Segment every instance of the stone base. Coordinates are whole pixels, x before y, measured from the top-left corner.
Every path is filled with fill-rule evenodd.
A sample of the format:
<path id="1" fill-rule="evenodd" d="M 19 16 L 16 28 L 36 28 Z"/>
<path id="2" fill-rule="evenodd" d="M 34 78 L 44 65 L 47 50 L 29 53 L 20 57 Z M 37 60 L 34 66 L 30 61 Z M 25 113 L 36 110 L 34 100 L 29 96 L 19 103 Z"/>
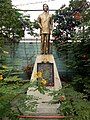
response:
<path id="1" fill-rule="evenodd" d="M 36 80 L 35 75 L 36 72 L 37 74 L 37 64 L 39 63 L 43 63 L 41 62 L 45 63 L 49 62 L 47 63 L 53 63 L 54 67 L 54 86 L 49 86 L 48 88 L 52 89 L 57 90 L 61 88 L 62 88 L 61 81 L 59 77 L 58 71 L 56 65 L 54 58 L 52 54 L 48 54 L 50 55 L 37 55 L 37 56 L 34 67 L 31 78 L 31 82 L 32 81 Z"/>

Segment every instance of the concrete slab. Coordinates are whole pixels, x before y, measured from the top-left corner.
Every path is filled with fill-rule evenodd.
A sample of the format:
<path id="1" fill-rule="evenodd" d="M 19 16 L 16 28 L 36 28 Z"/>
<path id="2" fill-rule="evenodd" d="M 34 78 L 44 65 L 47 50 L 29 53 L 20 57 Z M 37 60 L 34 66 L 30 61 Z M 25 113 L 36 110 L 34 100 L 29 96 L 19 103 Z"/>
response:
<path id="1" fill-rule="evenodd" d="M 57 117 L 58 113 L 58 110 L 57 110 L 60 105 L 60 103 L 52 104 L 51 103 L 51 102 L 53 98 L 53 96 L 50 96 L 48 92 L 47 92 L 44 94 L 40 93 L 37 89 L 35 92 L 34 88 L 32 89 L 33 88 L 29 88 L 27 92 L 27 95 L 32 95 L 36 97 L 37 98 L 39 98 L 37 102 L 38 103 L 36 112 L 32 112 L 32 114 L 30 111 L 30 114 L 28 110 L 28 115 L 43 116 L 51 116 L 56 115 Z M 51 119 L 46 119 L 49 120 L 53 120 Z M 43 120 L 45 119 L 41 119 L 39 120 Z M 58 119 L 53 119 L 56 120 Z M 37 120 L 36 118 L 35 120 Z"/>

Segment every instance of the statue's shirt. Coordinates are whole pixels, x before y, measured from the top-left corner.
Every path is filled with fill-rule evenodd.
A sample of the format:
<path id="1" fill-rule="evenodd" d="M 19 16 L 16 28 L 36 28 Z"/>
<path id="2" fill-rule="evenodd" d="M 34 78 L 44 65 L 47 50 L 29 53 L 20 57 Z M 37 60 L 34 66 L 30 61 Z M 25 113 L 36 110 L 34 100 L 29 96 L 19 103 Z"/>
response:
<path id="1" fill-rule="evenodd" d="M 40 15 L 39 15 L 38 19 L 39 25 L 41 29 L 40 33 L 43 34 L 43 33 L 50 34 L 50 30 L 52 29 L 52 14 L 51 16 L 48 12 L 44 12 Z"/>

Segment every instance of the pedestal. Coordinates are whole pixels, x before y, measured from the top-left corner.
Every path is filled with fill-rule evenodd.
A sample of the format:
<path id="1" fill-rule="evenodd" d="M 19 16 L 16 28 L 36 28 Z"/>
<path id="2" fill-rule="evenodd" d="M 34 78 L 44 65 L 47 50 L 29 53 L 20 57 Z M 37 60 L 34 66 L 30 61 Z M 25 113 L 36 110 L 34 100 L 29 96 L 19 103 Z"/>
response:
<path id="1" fill-rule="evenodd" d="M 37 56 L 34 67 L 31 78 L 32 83 L 35 79 L 36 81 L 35 74 L 36 73 L 41 69 L 43 70 L 46 75 L 48 72 L 50 77 L 48 78 L 50 78 L 47 86 L 48 87 L 51 89 L 57 90 L 61 88 L 62 88 L 61 82 L 58 72 L 54 58 L 52 54 L 48 54 L 50 55 L 37 55 Z M 47 67 L 49 69 L 46 69 L 46 65 Z M 52 84 L 51 85 L 51 86 L 48 85 Z"/>

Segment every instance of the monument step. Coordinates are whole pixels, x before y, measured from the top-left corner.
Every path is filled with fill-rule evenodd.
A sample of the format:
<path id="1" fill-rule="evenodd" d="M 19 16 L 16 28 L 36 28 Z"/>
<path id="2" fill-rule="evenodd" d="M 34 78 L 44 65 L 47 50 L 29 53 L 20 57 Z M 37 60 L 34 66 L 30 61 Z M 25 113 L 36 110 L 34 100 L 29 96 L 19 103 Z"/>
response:
<path id="1" fill-rule="evenodd" d="M 29 93 L 26 95 L 32 95 L 36 97 L 37 99 L 38 97 L 37 104 L 38 102 L 37 107 L 35 112 L 32 112 L 32 115 L 45 115 L 43 116 L 48 115 L 58 115 L 58 111 L 57 110 L 60 105 L 60 103 L 54 103 L 54 104 L 51 102 L 53 98 L 53 97 L 48 94 L 48 92 L 44 94 L 40 93 L 37 89 L 35 92 L 35 88 L 29 88 L 27 93 Z M 26 112 L 27 115 L 31 115 L 31 112 L 29 111 Z"/>
<path id="2" fill-rule="evenodd" d="M 55 115 L 42 115 L 38 116 L 40 115 L 36 116 L 38 115 L 34 116 L 36 115 L 32 115 L 30 116 L 19 116 L 17 117 L 21 119 L 19 120 L 22 120 L 24 118 L 31 118 L 33 120 L 47 120 L 45 119 L 50 120 L 54 120 L 52 119 L 56 120 L 65 118 L 65 116 Z"/>

